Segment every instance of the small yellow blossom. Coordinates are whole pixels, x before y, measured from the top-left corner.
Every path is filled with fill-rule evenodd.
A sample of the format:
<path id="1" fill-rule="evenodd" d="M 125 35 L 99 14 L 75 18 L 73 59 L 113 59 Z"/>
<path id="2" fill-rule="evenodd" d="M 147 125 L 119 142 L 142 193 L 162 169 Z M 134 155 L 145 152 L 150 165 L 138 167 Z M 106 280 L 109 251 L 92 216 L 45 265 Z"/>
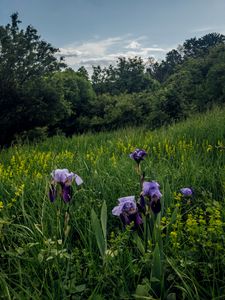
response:
<path id="1" fill-rule="evenodd" d="M 1 211 L 4 207 L 4 205 L 2 201 L 0 201 L 0 209 Z"/>
<path id="2" fill-rule="evenodd" d="M 172 238 L 176 238 L 177 236 L 177 232 L 176 231 L 172 231 L 171 233 L 170 231 L 170 234 Z"/>
<path id="3" fill-rule="evenodd" d="M 206 151 L 209 152 L 211 152 L 213 150 L 213 146 L 209 144 Z"/>

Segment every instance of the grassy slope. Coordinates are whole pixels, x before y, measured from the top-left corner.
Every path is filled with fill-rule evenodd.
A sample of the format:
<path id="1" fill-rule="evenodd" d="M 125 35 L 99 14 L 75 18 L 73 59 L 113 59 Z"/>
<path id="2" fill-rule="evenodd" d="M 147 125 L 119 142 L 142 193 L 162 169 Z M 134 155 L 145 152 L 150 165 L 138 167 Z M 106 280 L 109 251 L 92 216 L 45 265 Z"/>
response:
<path id="1" fill-rule="evenodd" d="M 0 172 L 1 178 L 0 189 L 3 207 L 0 212 L 0 220 L 2 267 L 0 278 L 3 298 L 31 299 L 56 299 L 72 295 L 76 299 L 97 294 L 106 297 L 131 297 L 140 283 L 148 296 L 152 295 L 148 284 L 143 285 L 144 278 L 150 276 L 153 257 L 144 256 L 147 261 L 142 262 L 134 249 L 127 253 L 128 243 L 126 233 L 120 235 L 121 225 L 119 220 L 111 215 L 110 211 L 116 204 L 119 197 L 130 195 L 138 196 L 140 192 L 139 181 L 134 162 L 129 157 L 129 153 L 136 148 L 144 148 L 149 154 L 141 166 L 146 174 L 146 180 L 157 180 L 161 185 L 163 209 L 161 217 L 170 218 L 168 210 L 177 207 L 173 192 L 178 192 L 181 187 L 190 186 L 195 189 L 195 199 L 194 208 L 203 208 L 206 202 L 217 200 L 219 204 L 211 214 L 215 214 L 218 209 L 223 208 L 225 189 L 224 149 L 225 131 L 225 110 L 214 109 L 213 111 L 178 124 L 152 132 L 143 128 L 135 129 L 131 128 L 109 133 L 89 134 L 78 136 L 68 139 L 58 136 L 36 145 L 15 146 L 1 152 Z M 69 234 L 65 233 L 65 212 L 68 207 L 58 199 L 54 204 L 50 203 L 47 196 L 50 173 L 55 168 L 67 168 L 81 176 L 85 183 L 81 188 L 74 187 L 73 200 L 69 207 L 70 218 L 69 222 L 70 230 Z M 163 252 L 171 257 L 171 248 L 177 262 L 165 262 L 165 281 L 167 268 L 173 271 L 180 286 L 179 292 L 174 288 L 170 288 L 168 283 L 163 284 L 164 290 L 160 295 L 166 299 L 169 290 L 181 293 L 183 287 L 187 291 L 182 293 L 190 297 L 193 289 L 192 284 L 197 287 L 196 271 L 201 263 L 206 265 L 202 272 L 213 272 L 208 266 L 212 254 L 211 249 L 201 261 L 198 255 L 194 262 L 196 266 L 185 271 L 190 273 L 190 291 L 182 276 L 178 275 L 183 251 L 188 251 L 191 244 L 187 242 L 185 247 L 176 246 L 176 241 L 169 239 L 171 232 L 167 232 Z M 90 222 L 90 212 L 93 207 L 98 215 L 104 199 L 108 208 L 108 246 L 114 249 L 124 249 L 121 254 L 107 266 L 103 265 Z M 214 282 L 215 278 L 208 277 L 207 291 L 202 291 L 200 285 L 195 294 L 196 299 L 221 293 L 221 288 L 224 283 Z M 196 232 L 190 232 L 189 224 L 183 223 L 186 232 L 182 231 L 176 222 L 171 230 L 176 230 L 182 243 L 188 232 L 196 237 Z M 224 210 L 217 219 L 224 223 Z M 107 296 L 107 285 L 111 285 L 111 294 Z M 219 267 L 212 270 L 221 276 Z M 149 244 L 149 253 L 155 249 Z M 219 251 L 217 263 L 221 264 Z M 218 241 L 223 246 L 223 241 Z"/>

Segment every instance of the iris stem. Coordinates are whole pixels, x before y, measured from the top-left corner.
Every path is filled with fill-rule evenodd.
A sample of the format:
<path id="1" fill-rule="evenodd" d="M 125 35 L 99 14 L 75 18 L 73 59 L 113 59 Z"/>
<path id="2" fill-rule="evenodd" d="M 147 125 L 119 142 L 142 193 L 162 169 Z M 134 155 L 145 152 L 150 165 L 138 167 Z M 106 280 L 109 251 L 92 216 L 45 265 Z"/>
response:
<path id="1" fill-rule="evenodd" d="M 148 240 L 148 224 L 149 226 L 148 222 L 149 224 L 148 220 L 148 216 L 150 215 L 146 214 L 145 219 L 146 219 L 145 234 L 145 252 L 147 252 Z"/>

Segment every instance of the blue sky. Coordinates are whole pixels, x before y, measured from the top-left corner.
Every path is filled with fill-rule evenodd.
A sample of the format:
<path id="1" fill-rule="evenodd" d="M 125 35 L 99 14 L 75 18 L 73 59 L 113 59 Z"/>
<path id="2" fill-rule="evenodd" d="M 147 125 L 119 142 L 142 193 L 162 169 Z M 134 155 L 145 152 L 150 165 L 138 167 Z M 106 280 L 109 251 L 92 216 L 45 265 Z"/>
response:
<path id="1" fill-rule="evenodd" d="M 63 0 L 0 0 L 0 25 L 6 25 L 10 20 L 10 15 L 14 12 L 18 12 L 23 27 L 30 25 L 37 29 L 42 38 L 59 49 L 64 56 L 67 64 L 76 70 L 82 65 L 91 71 L 93 65 L 107 66 L 114 63 L 119 56 L 132 57 L 136 55 L 141 56 L 144 60 L 151 56 L 162 60 L 167 52 L 192 37 L 200 37 L 211 32 L 225 33 L 225 0 Z"/>

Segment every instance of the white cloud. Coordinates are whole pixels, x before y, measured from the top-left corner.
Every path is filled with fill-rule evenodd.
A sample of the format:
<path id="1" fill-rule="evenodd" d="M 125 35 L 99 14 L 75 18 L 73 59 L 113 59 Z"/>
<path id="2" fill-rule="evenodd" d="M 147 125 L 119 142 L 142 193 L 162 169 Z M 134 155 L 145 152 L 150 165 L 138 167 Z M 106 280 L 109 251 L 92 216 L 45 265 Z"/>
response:
<path id="1" fill-rule="evenodd" d="M 82 52 L 73 48 L 67 47 L 69 48 L 59 48 L 60 52 L 60 55 L 66 57 L 77 57 L 82 55 Z"/>
<path id="2" fill-rule="evenodd" d="M 116 64 L 118 57 L 126 57 L 126 58 L 138 56 L 145 60 L 149 57 L 161 58 L 165 56 L 166 52 L 170 51 L 172 48 L 161 48 L 155 45 L 151 47 L 146 47 L 147 39 L 146 37 L 141 37 L 131 40 L 130 35 L 120 37 L 112 37 L 105 39 L 101 40 L 97 38 L 93 40 L 80 43 L 76 43 L 65 46 L 62 48 L 60 50 L 59 56 L 64 56 L 66 64 L 76 70 L 83 65 L 91 75 L 92 71 L 92 65 L 96 66 L 99 65 L 102 67 L 106 67 L 112 64 Z"/>
<path id="3" fill-rule="evenodd" d="M 130 49 L 136 49 L 140 48 L 141 44 L 136 41 L 132 41 L 126 46 L 125 47 L 125 48 Z"/>
<path id="4" fill-rule="evenodd" d="M 163 49 L 165 48 L 153 47 L 149 47 L 151 48 L 141 48 L 145 50 L 145 51 L 152 52 L 167 52 L 171 50 L 171 48 L 167 48 Z"/>
<path id="5" fill-rule="evenodd" d="M 79 55 L 86 56 L 94 55 L 100 56 L 98 55 L 103 55 L 106 53 L 107 49 L 116 44 L 122 41 L 120 37 L 113 37 L 115 38 L 110 38 L 102 40 L 94 41 L 96 40 L 92 41 L 84 42 L 80 44 L 75 43 L 60 49 L 62 55 L 66 54 L 64 55 L 66 56 L 68 50 L 71 51 L 73 50 L 75 53 L 79 53 Z"/>

